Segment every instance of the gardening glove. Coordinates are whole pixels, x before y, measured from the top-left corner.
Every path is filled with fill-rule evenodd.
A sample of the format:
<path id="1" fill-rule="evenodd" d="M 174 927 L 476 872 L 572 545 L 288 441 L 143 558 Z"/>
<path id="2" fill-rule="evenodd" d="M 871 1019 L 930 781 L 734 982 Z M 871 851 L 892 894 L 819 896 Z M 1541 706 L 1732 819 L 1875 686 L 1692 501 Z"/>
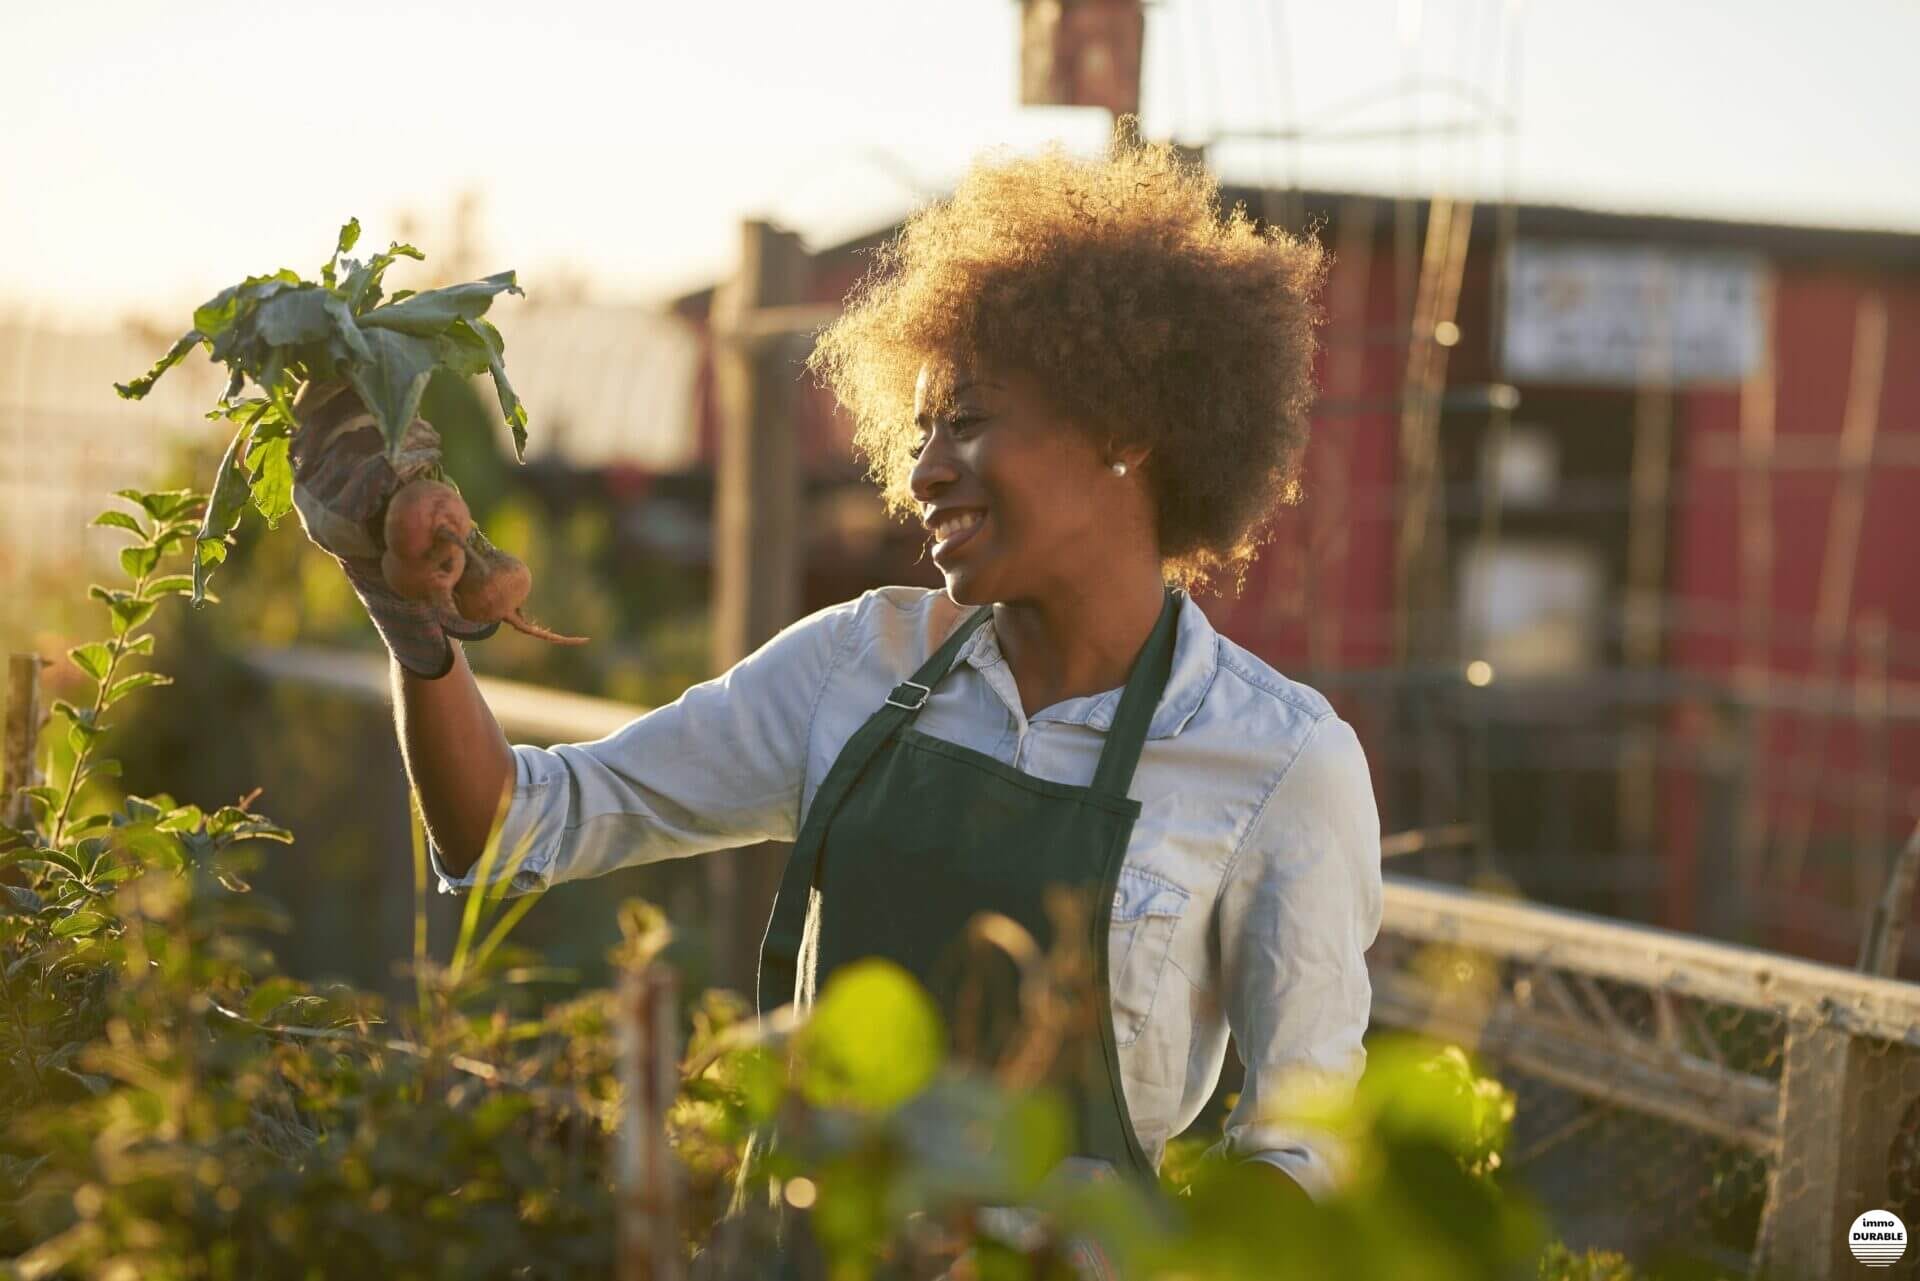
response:
<path id="1" fill-rule="evenodd" d="M 440 440 L 433 426 L 417 417 L 406 427 L 398 460 L 389 460 L 378 424 L 348 383 L 334 380 L 307 384 L 294 405 L 297 431 L 289 447 L 295 482 L 292 499 L 309 539 L 338 561 L 393 658 L 411 673 L 433 680 L 448 674 L 454 664 L 450 637 L 468 641 L 488 638 L 500 627 L 500 622 L 475 623 L 448 609 L 401 596 L 388 586 L 381 571 L 384 517 L 388 500 L 401 486 L 423 475 L 440 477 Z"/>

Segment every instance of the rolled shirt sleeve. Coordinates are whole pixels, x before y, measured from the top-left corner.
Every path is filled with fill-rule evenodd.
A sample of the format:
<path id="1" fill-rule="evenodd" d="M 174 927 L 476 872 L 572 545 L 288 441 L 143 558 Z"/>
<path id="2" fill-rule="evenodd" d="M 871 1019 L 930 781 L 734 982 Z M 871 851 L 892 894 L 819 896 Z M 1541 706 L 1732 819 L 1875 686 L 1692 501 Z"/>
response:
<path id="1" fill-rule="evenodd" d="M 1377 935 L 1381 916 L 1380 824 L 1364 752 L 1351 727 L 1336 715 L 1323 715 L 1272 790 L 1228 872 L 1219 903 L 1223 1004 L 1246 1070 L 1245 1084 L 1215 1152 L 1273 1163 L 1295 1179 L 1315 1201 L 1325 1201 L 1348 1175 L 1349 1157 L 1338 1137 L 1289 1114 L 1305 1090 L 1348 1099 L 1363 1069 L 1372 990 L 1364 956 Z"/>
<path id="2" fill-rule="evenodd" d="M 652 710 L 602 740 L 542 747 L 514 745 L 515 781 L 487 885 L 509 881 L 505 894 L 516 895 L 638 864 L 772 840 L 792 840 L 796 834 L 813 719 L 862 599 L 831 606 L 791 625 L 719 677 L 688 688 L 674 703 Z M 441 893 L 465 893 L 478 883 L 479 865 L 460 877 L 449 876 L 431 840 L 428 853 Z"/>

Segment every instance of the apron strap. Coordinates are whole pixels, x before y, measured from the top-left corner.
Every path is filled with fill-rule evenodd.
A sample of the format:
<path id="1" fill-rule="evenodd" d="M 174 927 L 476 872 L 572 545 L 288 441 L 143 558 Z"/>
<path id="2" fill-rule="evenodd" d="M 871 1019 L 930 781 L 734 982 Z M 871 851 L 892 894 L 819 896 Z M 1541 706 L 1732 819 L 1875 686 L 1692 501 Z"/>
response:
<path id="1" fill-rule="evenodd" d="M 992 606 L 983 606 L 962 622 L 911 678 L 896 685 L 881 707 L 849 738 L 814 798 L 789 855 L 762 942 L 755 1004 L 763 1015 L 786 1000 L 809 1001 L 812 992 L 796 990 L 796 980 L 803 967 L 811 980 L 811 961 L 799 956 L 815 886 L 826 823 L 874 755 L 921 707 L 952 666 L 962 645 L 992 614 Z"/>
<path id="2" fill-rule="evenodd" d="M 1125 800 L 1158 702 L 1170 672 L 1182 592 L 1171 588 L 1166 591 L 1162 613 L 1132 668 L 1091 785 L 1093 790 Z"/>
<path id="3" fill-rule="evenodd" d="M 978 609 L 960 624 L 941 646 L 933 652 L 912 678 L 897 685 L 889 695 L 884 708 L 904 708 L 904 714 L 892 719 L 899 721 L 907 720 L 923 706 L 932 691 L 949 672 L 966 640 L 992 616 L 992 605 L 986 605 Z"/>

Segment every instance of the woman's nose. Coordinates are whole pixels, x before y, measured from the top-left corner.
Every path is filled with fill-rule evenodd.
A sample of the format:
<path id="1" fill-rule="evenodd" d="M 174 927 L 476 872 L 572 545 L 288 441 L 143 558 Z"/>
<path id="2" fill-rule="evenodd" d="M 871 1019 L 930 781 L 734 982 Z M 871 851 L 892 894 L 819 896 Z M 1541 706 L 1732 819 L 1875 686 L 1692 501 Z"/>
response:
<path id="1" fill-rule="evenodd" d="M 910 491 L 917 502 L 928 502 L 946 485 L 957 478 L 957 469 L 942 447 L 930 439 L 910 471 L 909 481 Z"/>

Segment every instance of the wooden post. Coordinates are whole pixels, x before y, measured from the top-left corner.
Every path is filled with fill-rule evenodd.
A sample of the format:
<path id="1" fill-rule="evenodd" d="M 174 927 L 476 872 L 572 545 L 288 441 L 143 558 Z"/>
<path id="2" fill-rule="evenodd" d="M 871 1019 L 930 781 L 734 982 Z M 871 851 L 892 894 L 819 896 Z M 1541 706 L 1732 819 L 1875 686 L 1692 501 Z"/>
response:
<path id="1" fill-rule="evenodd" d="M 1630 481 L 1624 656 L 1628 669 L 1643 672 L 1657 668 L 1663 649 L 1663 606 L 1673 430 L 1672 341 L 1667 307 L 1653 307 L 1635 402 Z M 1658 709 L 1636 706 L 1628 715 L 1623 737 L 1617 795 L 1620 853 L 1631 865 L 1651 856 L 1655 840 L 1657 770 L 1660 727 Z M 1671 282 L 1663 281 L 1662 297 L 1672 296 Z"/>
<path id="2" fill-rule="evenodd" d="M 1771 280 L 1763 278 L 1761 301 L 1763 335 L 1758 363 L 1741 387 L 1739 409 L 1739 460 L 1737 515 L 1740 574 L 1740 632 L 1736 673 L 1746 715 L 1742 734 L 1748 753 L 1736 841 L 1737 894 L 1754 903 L 1767 848 L 1769 759 L 1771 718 L 1768 706 L 1772 672 L 1771 608 L 1774 565 L 1773 464 L 1776 442 L 1777 373 L 1773 348 L 1775 297 Z"/>
<path id="3" fill-rule="evenodd" d="M 680 1174 L 667 1140 L 666 1117 L 676 1098 L 678 1081 L 677 1006 L 675 975 L 669 967 L 657 963 L 622 974 L 618 1003 L 619 1073 L 624 1098 L 617 1154 L 621 1191 L 617 1228 L 617 1281 L 678 1281 L 685 1273 L 682 1233 Z"/>
<path id="4" fill-rule="evenodd" d="M 1439 658 L 1434 614 L 1445 598 L 1445 481 L 1438 440 L 1439 406 L 1445 386 L 1449 351 L 1458 334 L 1454 327 L 1474 212 L 1472 202 L 1436 195 L 1430 202 L 1425 245 L 1411 321 L 1411 332 L 1403 389 L 1400 438 L 1399 523 L 1396 542 L 1397 662 Z"/>
<path id="5" fill-rule="evenodd" d="M 1881 895 L 1874 907 L 1863 942 L 1857 968 L 1865 973 L 1897 978 L 1906 925 L 1913 909 L 1916 875 L 1920 873 L 1920 824 L 1916 824 L 1914 831 L 1902 850 L 1891 862 Z"/>
<path id="6" fill-rule="evenodd" d="M 42 717 L 40 705 L 40 671 L 45 661 L 36 653 L 16 653 L 9 656 L 7 701 L 4 735 L 4 782 L 0 786 L 0 823 L 23 830 L 32 824 L 32 808 L 22 790 L 40 783 L 35 766 L 35 749 Z"/>
<path id="7" fill-rule="evenodd" d="M 743 322 L 763 308 L 798 302 L 807 262 L 797 237 L 756 220 L 743 225 L 741 268 L 715 326 L 715 379 L 723 423 L 717 481 L 715 521 L 714 666 L 724 671 L 794 619 L 798 602 L 800 475 L 792 418 L 796 373 L 789 344 L 780 334 L 754 335 Z"/>
<path id="8" fill-rule="evenodd" d="M 716 300 L 713 319 L 715 383 L 722 420 L 714 514 L 715 572 L 712 603 L 712 660 L 715 671 L 726 671 L 799 616 L 803 493 L 800 458 L 794 428 L 794 396 L 798 373 L 793 357 L 793 327 L 758 323 L 800 303 L 809 262 L 797 237 L 758 220 L 743 223 L 740 272 Z M 706 859 L 711 905 L 710 936 L 718 977 L 733 987 L 750 983 L 752 966 L 746 942 L 758 940 L 743 918 L 750 909 L 742 890 L 742 858 L 747 860 L 751 905 L 770 898 L 781 866 L 777 858 L 723 852 Z"/>
<path id="9" fill-rule="evenodd" d="M 1846 1233 L 1855 1217 L 1866 1210 L 1892 1208 L 1888 1144 L 1920 1082 L 1920 1055 L 1897 1043 L 1872 1041 L 1824 1023 L 1795 1021 L 1788 1026 L 1781 1087 L 1779 1159 L 1769 1171 L 1768 1192 L 1756 1249 L 1760 1276 L 1805 1281 L 1835 1281 L 1862 1273 L 1849 1250 Z"/>

